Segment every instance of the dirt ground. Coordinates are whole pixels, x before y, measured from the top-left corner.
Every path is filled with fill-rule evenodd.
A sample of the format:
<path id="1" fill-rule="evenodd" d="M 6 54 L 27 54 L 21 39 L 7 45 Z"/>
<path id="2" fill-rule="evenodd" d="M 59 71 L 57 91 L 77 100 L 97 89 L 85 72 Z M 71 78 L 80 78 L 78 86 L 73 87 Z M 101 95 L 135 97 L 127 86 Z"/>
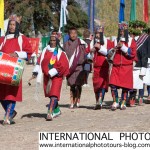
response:
<path id="1" fill-rule="evenodd" d="M 40 94 L 36 95 L 39 99 L 35 98 L 35 81 L 32 81 L 32 85 L 29 87 L 26 81 L 31 77 L 31 73 L 33 68 L 32 64 L 26 67 L 23 77 L 23 103 L 17 103 L 16 110 L 18 113 L 15 119 L 16 124 L 9 126 L 5 126 L 1 125 L 0 130 L 1 135 L 0 138 L 0 149 L 3 150 L 7 149 L 14 150 L 38 150 L 38 132 L 43 131 L 53 132 L 58 131 L 96 131 L 100 132 L 107 131 L 150 131 L 150 116 L 149 118 L 150 110 L 150 105 L 146 104 L 143 106 L 138 106 L 131 108 L 128 107 L 126 111 L 117 110 L 113 112 L 109 110 L 109 106 L 111 105 L 112 101 L 110 91 L 106 94 L 105 101 L 104 109 L 95 111 L 93 108 L 95 104 L 95 99 L 93 91 L 91 75 L 90 74 L 89 83 L 90 87 L 84 87 L 81 100 L 81 104 L 80 108 L 71 110 L 69 107 L 69 87 L 66 87 L 66 83 L 64 80 L 62 90 L 60 104 L 62 114 L 60 117 L 56 118 L 51 122 L 46 122 L 45 120 L 47 109 L 46 105 L 50 102 L 48 98 L 44 98 L 43 91 L 42 87 L 39 88 Z M 4 112 L 1 106 L 0 113 L 0 117 L 2 121 Z M 145 91 L 145 95 L 147 94 Z"/>

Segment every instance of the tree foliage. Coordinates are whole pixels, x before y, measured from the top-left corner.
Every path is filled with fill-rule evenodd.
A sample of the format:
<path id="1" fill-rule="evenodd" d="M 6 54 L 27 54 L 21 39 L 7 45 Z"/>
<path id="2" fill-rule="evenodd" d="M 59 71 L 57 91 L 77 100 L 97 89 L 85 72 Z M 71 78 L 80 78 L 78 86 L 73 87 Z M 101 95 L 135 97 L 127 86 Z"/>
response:
<path id="1" fill-rule="evenodd" d="M 95 15 L 96 19 L 100 20 L 105 22 L 105 35 L 108 36 L 117 35 L 118 21 L 120 0 L 95 0 L 96 4 L 96 11 Z M 137 20 L 139 20 L 143 21 L 143 0 L 137 0 L 136 3 L 136 8 Z M 125 3 L 125 21 L 129 21 L 130 20 L 130 16 L 131 0 L 126 0 Z M 149 10 L 149 17 L 150 15 L 150 8 Z M 148 24 L 150 25 L 150 18 Z M 149 4 L 150 4 L 150 0 L 149 0 Z"/>
<path id="2" fill-rule="evenodd" d="M 68 29 L 70 27 L 83 28 L 87 28 L 87 22 L 88 18 L 85 12 L 81 10 L 80 5 L 77 3 L 75 1 L 73 6 L 71 2 L 69 3 L 68 4 L 68 8 L 69 14 L 68 23 L 66 27 L 68 27 L 65 29 Z"/>
<path id="3" fill-rule="evenodd" d="M 22 24 L 21 22 L 22 32 L 26 34 L 34 30 L 36 34 L 39 31 L 44 34 L 45 33 L 50 32 L 52 26 L 53 27 L 54 27 L 57 31 L 59 27 L 60 13 L 61 1 L 59 0 L 5 0 L 5 18 L 8 18 L 10 14 L 14 13 L 22 16 Z M 69 12 L 69 17 L 67 20 L 68 25 L 67 23 L 66 29 L 70 27 L 70 26 L 74 26 L 78 28 L 80 28 L 84 26 L 86 27 L 87 25 L 87 15 L 82 11 L 80 6 L 73 0 L 68 0 L 68 6 L 67 8 Z"/>

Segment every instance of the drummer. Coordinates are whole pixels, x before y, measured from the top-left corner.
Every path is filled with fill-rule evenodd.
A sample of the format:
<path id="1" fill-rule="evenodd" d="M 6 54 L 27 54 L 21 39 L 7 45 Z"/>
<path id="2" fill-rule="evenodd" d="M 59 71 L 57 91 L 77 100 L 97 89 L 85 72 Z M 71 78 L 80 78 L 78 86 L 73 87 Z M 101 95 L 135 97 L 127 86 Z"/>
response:
<path id="1" fill-rule="evenodd" d="M 93 85 L 95 96 L 96 102 L 96 106 L 95 104 L 94 110 L 97 110 L 102 109 L 102 105 L 104 98 L 106 92 L 108 92 L 108 75 L 109 65 L 106 59 L 106 56 L 108 52 L 113 46 L 112 42 L 105 37 L 104 34 L 104 26 L 102 25 L 97 27 L 96 28 L 95 33 L 95 37 L 93 41 L 91 42 L 92 44 L 90 45 L 92 45 L 90 54 L 94 53 L 93 60 L 93 66 L 94 70 L 93 75 Z M 88 53 L 88 57 L 90 56 Z"/>
<path id="2" fill-rule="evenodd" d="M 111 89 L 113 101 L 113 103 L 111 107 L 111 110 L 115 110 L 118 108 L 122 109 L 120 110 L 125 110 L 126 108 L 126 106 L 127 94 L 130 89 L 133 89 L 133 74 L 132 76 L 133 68 L 133 61 L 135 57 L 136 51 L 136 44 L 133 38 L 129 38 L 128 33 L 128 26 L 127 22 L 123 22 L 119 24 L 118 33 L 118 37 L 116 41 L 114 41 L 115 45 L 116 52 L 113 60 L 113 64 L 110 75 L 110 80 L 109 82 Z M 118 89 L 121 88 L 122 90 L 121 102 L 119 103 L 118 93 Z"/>
<path id="3" fill-rule="evenodd" d="M 27 37 L 19 32 L 19 28 L 21 17 L 20 17 L 16 15 L 11 15 L 9 19 L 7 31 L 5 36 L 0 38 L 0 51 L 8 54 L 13 57 L 18 57 L 24 59 L 26 59 L 30 57 L 32 53 L 31 44 L 30 46 L 29 41 Z M 17 113 L 14 109 L 15 109 L 16 103 L 17 101 L 20 102 L 22 101 L 22 80 L 19 85 L 20 86 L 13 86 L 0 83 L 0 100 L 1 104 L 5 111 L 4 119 L 3 121 L 3 125 L 10 124 L 14 124 L 13 118 L 15 117 Z"/>

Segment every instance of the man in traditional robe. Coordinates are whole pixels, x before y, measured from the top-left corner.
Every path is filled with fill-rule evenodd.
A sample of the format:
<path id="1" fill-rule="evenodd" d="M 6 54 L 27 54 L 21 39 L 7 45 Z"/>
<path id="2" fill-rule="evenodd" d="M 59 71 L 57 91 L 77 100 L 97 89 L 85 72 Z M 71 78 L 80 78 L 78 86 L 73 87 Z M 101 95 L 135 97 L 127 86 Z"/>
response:
<path id="1" fill-rule="evenodd" d="M 89 74 L 91 73 L 92 69 L 92 62 L 87 59 L 85 62 L 84 66 L 85 76 L 85 82 L 83 86 L 84 87 L 89 87 L 88 80 Z M 93 38 L 93 36 L 89 30 L 87 29 L 85 29 L 83 33 L 83 40 L 85 41 L 89 48 L 87 49 L 87 53 L 89 53 L 91 46 L 91 42 Z"/>
<path id="2" fill-rule="evenodd" d="M 92 41 L 93 43 L 91 47 L 90 52 L 87 56 L 90 60 L 90 57 L 93 57 L 93 65 L 94 69 L 93 76 L 93 85 L 95 94 L 96 102 L 96 107 L 95 105 L 94 110 L 101 109 L 105 94 L 108 90 L 108 85 L 109 75 L 108 77 L 109 70 L 109 66 L 108 62 L 106 58 L 109 48 L 110 50 L 113 46 L 113 45 L 111 41 L 107 39 L 106 38 L 103 34 L 104 28 L 103 26 L 99 26 L 96 28 L 95 37 L 93 41 Z"/>
<path id="3" fill-rule="evenodd" d="M 137 90 L 139 90 L 138 100 L 138 104 L 141 105 L 143 104 L 144 88 L 144 82 L 147 86 L 148 84 L 148 91 L 150 91 L 149 87 L 150 83 L 150 74 L 149 70 L 150 62 L 150 36 L 148 34 L 144 33 L 143 34 L 143 29 L 145 25 L 141 22 L 138 26 L 138 24 L 136 24 L 136 30 L 138 30 L 140 31 L 138 36 L 135 36 L 136 44 L 137 44 L 136 55 L 135 63 L 133 73 L 134 84 L 133 85 L 133 90 L 130 91 L 129 104 L 131 106 L 135 106 L 135 103 Z M 148 97 L 148 101 L 150 98 L 150 97 Z"/>
<path id="4" fill-rule="evenodd" d="M 136 43 L 134 39 L 128 37 L 128 24 L 125 22 L 121 22 L 123 23 L 119 24 L 118 37 L 116 42 L 115 40 L 115 45 L 114 47 L 115 53 L 113 61 L 112 69 L 110 75 L 110 80 L 109 82 L 111 89 L 113 99 L 113 103 L 111 109 L 111 110 L 115 110 L 120 107 L 121 110 L 125 110 L 126 108 L 126 106 L 127 94 L 129 90 L 133 89 L 133 59 L 135 58 L 136 50 Z M 119 106 L 118 89 L 120 88 L 122 89 L 122 93 L 120 105 Z"/>
<path id="5" fill-rule="evenodd" d="M 50 102 L 48 107 L 47 118 L 46 116 L 46 121 L 52 121 L 53 119 L 54 118 L 60 115 L 61 113 L 60 109 L 58 105 L 58 102 L 60 99 L 61 90 L 63 78 L 69 73 L 69 62 L 67 57 L 60 47 L 59 40 L 57 39 L 57 35 L 53 34 L 52 34 L 50 38 L 50 41 L 47 47 L 46 46 L 38 60 L 37 64 L 34 69 L 33 71 L 33 75 L 36 76 L 37 76 L 37 82 L 40 82 L 41 80 L 41 75 L 43 72 L 44 76 L 44 89 L 45 97 L 49 97 L 50 98 Z"/>
<path id="6" fill-rule="evenodd" d="M 14 57 L 18 57 L 24 59 L 30 58 L 31 54 L 32 54 L 32 50 L 31 46 L 27 37 L 19 32 L 19 27 L 20 19 L 21 18 L 16 15 L 11 15 L 9 19 L 7 31 L 5 36 L 0 38 L 0 51 L 10 55 L 10 56 Z M 20 86 L 13 86 L 0 83 L 0 101 L 5 111 L 4 119 L 3 124 L 12 124 L 14 123 L 13 119 L 16 115 L 18 113 L 14 110 L 16 105 L 16 101 L 19 102 L 23 101 L 22 100 L 22 80 L 19 85 Z"/>
<path id="7" fill-rule="evenodd" d="M 82 40 L 77 37 L 77 32 L 76 28 L 70 28 L 69 33 L 69 39 L 64 45 L 64 49 L 68 57 L 69 61 L 69 72 L 70 72 L 68 76 L 67 77 L 67 83 L 70 87 L 70 108 L 74 108 L 75 104 L 78 108 L 79 107 L 80 99 L 81 98 L 82 86 L 84 83 L 85 72 L 83 70 L 83 66 L 85 61 L 86 49 L 86 43 Z"/>

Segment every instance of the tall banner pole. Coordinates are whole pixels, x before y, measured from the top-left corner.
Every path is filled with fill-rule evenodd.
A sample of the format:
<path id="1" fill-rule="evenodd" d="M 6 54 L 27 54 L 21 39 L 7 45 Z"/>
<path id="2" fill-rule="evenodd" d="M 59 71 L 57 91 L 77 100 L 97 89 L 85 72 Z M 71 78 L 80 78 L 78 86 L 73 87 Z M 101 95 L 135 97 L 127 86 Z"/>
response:
<path id="1" fill-rule="evenodd" d="M 130 19 L 131 21 L 135 21 L 136 19 L 136 0 L 132 0 L 131 2 L 130 15 Z"/>
<path id="2" fill-rule="evenodd" d="M 0 35 L 1 37 L 2 29 L 4 29 L 4 0 L 0 0 Z"/>
<path id="3" fill-rule="evenodd" d="M 95 0 L 93 0 L 93 12 L 92 25 L 92 33 L 94 33 L 94 24 L 95 12 Z"/>
<path id="4" fill-rule="evenodd" d="M 143 16 L 144 22 L 148 23 L 149 18 L 148 13 L 148 0 L 143 0 Z"/>
<path id="5" fill-rule="evenodd" d="M 90 31 L 90 21 L 91 15 L 90 17 L 91 13 L 90 10 L 91 12 L 91 0 L 88 0 L 88 28 Z"/>
<path id="6" fill-rule="evenodd" d="M 94 31 L 94 25 L 95 11 L 95 0 L 89 0 L 88 9 L 88 27 L 91 33 L 95 32 Z"/>
<path id="7" fill-rule="evenodd" d="M 120 0 L 120 4 L 119 17 L 119 21 L 120 23 L 125 20 L 124 13 L 125 4 L 125 0 Z"/>
<path id="8" fill-rule="evenodd" d="M 63 45 L 64 43 L 64 17 L 65 13 L 64 15 L 65 11 L 63 7 L 62 10 L 63 13 L 62 18 L 63 16 L 62 21 L 62 25 L 63 23 L 62 27 L 62 31 L 63 41 Z"/>
<path id="9" fill-rule="evenodd" d="M 61 33 L 62 30 L 63 44 L 64 42 L 64 29 L 65 31 L 64 27 L 67 23 L 66 14 L 67 16 L 68 12 L 66 8 L 67 8 L 67 6 L 68 0 L 61 0 L 61 7 L 60 11 L 61 9 L 60 16 L 60 21 L 59 32 Z"/>

